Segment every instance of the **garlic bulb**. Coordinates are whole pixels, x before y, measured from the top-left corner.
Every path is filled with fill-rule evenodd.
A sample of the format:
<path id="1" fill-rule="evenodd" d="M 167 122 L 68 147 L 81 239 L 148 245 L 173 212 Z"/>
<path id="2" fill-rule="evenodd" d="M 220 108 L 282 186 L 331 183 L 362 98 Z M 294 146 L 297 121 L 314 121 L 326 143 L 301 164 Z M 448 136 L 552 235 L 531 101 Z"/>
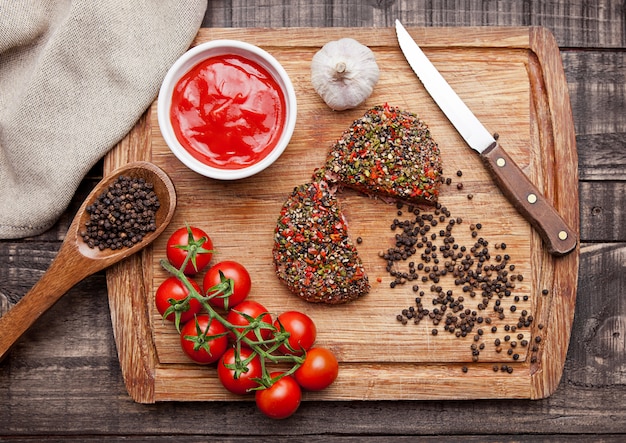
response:
<path id="1" fill-rule="evenodd" d="M 379 69 L 373 52 L 366 46 L 351 38 L 343 38 L 339 40 L 328 42 L 313 56 L 311 67 L 311 80 L 313 87 L 331 109 L 340 111 L 353 108 L 363 103 L 371 94 L 379 78 Z"/>

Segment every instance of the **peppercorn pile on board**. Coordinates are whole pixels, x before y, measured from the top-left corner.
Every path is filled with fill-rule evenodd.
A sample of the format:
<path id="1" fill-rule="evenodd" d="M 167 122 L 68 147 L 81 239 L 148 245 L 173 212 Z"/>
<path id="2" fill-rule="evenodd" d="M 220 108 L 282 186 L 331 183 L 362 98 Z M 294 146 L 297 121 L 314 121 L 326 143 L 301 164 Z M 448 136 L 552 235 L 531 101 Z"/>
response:
<path id="1" fill-rule="evenodd" d="M 293 308 L 308 313 L 318 326 L 317 344 L 332 349 L 340 361 L 340 374 L 333 386 L 319 393 L 306 393 L 304 399 L 327 400 L 524 398 L 537 399 L 549 396 L 559 383 L 568 347 L 576 295 L 579 250 L 559 259 L 548 254 L 539 237 L 499 191 L 477 155 L 467 147 L 417 79 L 398 48 L 394 29 L 288 29 L 201 29 L 195 43 L 221 38 L 237 39 L 256 44 L 273 54 L 291 76 L 298 99 L 298 119 L 293 139 L 284 154 L 272 167 L 254 177 L 234 182 L 217 182 L 188 170 L 171 154 L 160 135 L 154 104 L 127 137 L 105 158 L 105 173 L 132 160 L 149 160 L 166 170 L 178 191 L 178 209 L 166 232 L 140 254 L 106 271 L 111 315 L 124 379 L 130 394 L 136 402 L 239 400 L 220 386 L 214 367 L 195 366 L 183 354 L 173 325 L 162 321 L 154 305 L 155 288 L 168 276 L 160 267 L 168 235 L 186 223 L 203 227 L 211 236 L 217 253 L 214 262 L 233 258 L 247 267 L 253 279 L 251 296 L 276 314 Z M 349 126 L 369 108 L 386 103 L 417 114 L 427 124 L 441 151 L 445 182 L 441 188 L 438 207 L 398 207 L 347 189 L 336 194 L 372 287 L 367 295 L 343 305 L 310 304 L 293 295 L 276 277 L 272 260 L 273 235 L 281 206 L 296 186 L 308 182 L 314 169 L 323 165 L 329 148 Z M 577 233 L 579 222 L 576 149 L 572 118 L 559 51 L 551 34 L 542 28 L 414 28 L 409 31 L 450 84 L 490 131 L 498 133 L 502 144 L 528 177 L 539 187 Z M 354 110 L 339 112 L 330 110 L 310 85 L 310 60 L 326 42 L 349 36 L 373 49 L 382 73 L 370 99 Z"/>

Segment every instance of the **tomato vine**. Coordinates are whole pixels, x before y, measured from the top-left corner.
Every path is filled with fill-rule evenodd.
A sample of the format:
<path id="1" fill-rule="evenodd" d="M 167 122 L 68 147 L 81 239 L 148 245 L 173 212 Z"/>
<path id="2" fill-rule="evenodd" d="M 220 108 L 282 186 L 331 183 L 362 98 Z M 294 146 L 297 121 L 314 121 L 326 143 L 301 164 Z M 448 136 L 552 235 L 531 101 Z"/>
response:
<path id="1" fill-rule="evenodd" d="M 246 370 L 246 362 L 239 359 L 242 342 L 256 354 L 261 360 L 262 374 L 260 379 L 254 380 L 259 383 L 259 387 L 254 389 L 269 388 L 281 378 L 294 373 L 304 361 L 306 357 L 306 349 L 303 355 L 295 355 L 302 350 L 294 349 L 289 343 L 290 334 L 280 324 L 278 328 L 258 318 L 249 317 L 249 324 L 245 327 L 231 323 L 213 307 L 209 300 L 219 297 L 227 300 L 233 291 L 233 280 L 225 277 L 217 284 L 205 291 L 208 295 L 199 292 L 188 277 L 181 269 L 185 269 L 187 262 L 192 259 L 193 254 L 189 254 L 185 259 L 180 269 L 173 266 L 168 260 L 162 259 L 160 263 L 164 269 L 181 281 L 188 291 L 187 297 L 179 300 L 172 300 L 172 306 L 165 312 L 164 317 L 174 312 L 176 316 L 175 325 L 180 333 L 180 306 L 188 306 L 192 300 L 198 301 L 211 319 L 219 322 L 234 336 L 235 358 L 235 365 L 230 368 L 238 372 Z M 270 376 L 270 371 L 267 366 L 267 361 L 276 364 L 281 363 L 290 365 L 289 369 L 274 377 Z M 263 337 L 262 330 L 268 328 L 272 331 L 270 338 L 251 339 L 250 336 Z M 277 352 L 281 348 L 287 348 L 295 354 L 286 354 Z M 204 340 L 208 340 L 220 337 L 207 335 Z M 254 334 L 249 334 L 250 330 Z"/>

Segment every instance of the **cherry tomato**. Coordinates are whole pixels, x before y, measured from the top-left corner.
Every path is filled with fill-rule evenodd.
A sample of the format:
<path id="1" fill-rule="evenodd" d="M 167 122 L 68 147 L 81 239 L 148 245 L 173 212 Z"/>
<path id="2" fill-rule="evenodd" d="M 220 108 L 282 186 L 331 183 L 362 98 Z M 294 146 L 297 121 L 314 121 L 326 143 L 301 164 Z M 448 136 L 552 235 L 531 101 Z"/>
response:
<path id="1" fill-rule="evenodd" d="M 247 368 L 247 371 L 238 371 L 225 365 L 235 365 L 235 349 L 231 347 L 224 353 L 219 362 L 217 368 L 218 377 L 223 386 L 229 391 L 236 394 L 243 395 L 248 393 L 250 389 L 260 386 L 254 379 L 262 377 L 262 373 L 261 362 L 259 356 L 255 354 L 248 363 L 244 363 L 253 354 L 252 350 L 246 348 L 242 348 L 239 355 L 239 360 L 243 367 Z"/>
<path id="2" fill-rule="evenodd" d="M 183 263 L 189 253 L 193 254 L 186 266 L 183 272 L 188 275 L 193 275 L 202 271 L 210 262 L 212 258 L 213 249 L 213 242 L 205 231 L 197 227 L 187 226 L 178 229 L 170 235 L 167 242 L 166 249 L 166 255 L 170 263 L 177 269 L 181 269 Z"/>
<path id="3" fill-rule="evenodd" d="M 249 274 L 245 267 L 239 263 L 234 261 L 222 261 L 212 266 L 207 272 L 203 280 L 203 287 L 204 293 L 208 296 L 214 293 L 210 289 L 219 284 L 224 282 L 228 279 L 232 279 L 233 283 L 233 292 L 228 298 L 228 305 L 225 307 L 225 299 L 218 295 L 208 301 L 213 306 L 221 308 L 226 308 L 234 306 L 242 302 L 249 294 L 251 287 L 251 279 Z"/>
<path id="4" fill-rule="evenodd" d="M 293 350 L 288 349 L 284 344 L 278 350 L 285 354 L 292 354 L 299 355 L 303 353 L 302 348 L 306 351 L 312 347 L 316 339 L 316 327 L 312 319 L 305 314 L 297 311 L 288 311 L 279 315 L 274 325 L 278 330 L 283 327 L 285 331 L 289 332 L 290 336 L 288 340 L 289 345 Z"/>
<path id="5" fill-rule="evenodd" d="M 287 375 L 280 379 L 268 388 L 256 391 L 255 398 L 257 407 L 267 416 L 274 419 L 283 419 L 292 415 L 298 408 L 300 404 L 302 395 L 301 388 L 292 376 Z M 277 377 L 281 373 L 276 372 L 269 374 L 272 378 Z"/>
<path id="6" fill-rule="evenodd" d="M 155 303 L 158 310 L 162 317 L 169 308 L 170 313 L 164 319 L 175 322 L 176 313 L 179 312 L 179 323 L 182 324 L 192 319 L 194 315 L 200 312 L 201 308 L 200 302 L 194 298 L 190 299 L 188 303 L 177 304 L 176 301 L 184 300 L 188 296 L 189 291 L 181 281 L 173 276 L 168 278 L 159 285 L 155 294 Z M 196 282 L 190 279 L 189 281 L 196 291 L 200 292 L 200 287 Z"/>
<path id="7" fill-rule="evenodd" d="M 265 307 L 256 301 L 249 300 L 245 300 L 232 308 L 228 313 L 226 317 L 227 321 L 235 326 L 242 326 L 237 328 L 240 333 L 251 323 L 246 316 L 256 319 L 264 323 L 258 330 L 262 340 L 266 340 L 271 337 L 273 329 L 272 320 L 271 316 Z M 249 330 L 245 336 L 252 341 L 260 341 L 256 335 L 254 330 Z M 230 337 L 233 341 L 235 338 L 235 334 L 231 332 Z M 242 340 L 242 345 L 247 345 Z"/>
<path id="8" fill-rule="evenodd" d="M 302 388 L 311 391 L 318 391 L 324 389 L 334 382 L 338 374 L 338 362 L 334 354 L 329 349 L 318 347 L 307 351 L 305 360 L 301 366 L 293 374 L 295 379 Z"/>
<path id="9" fill-rule="evenodd" d="M 201 364 L 209 364 L 218 361 L 227 349 L 228 345 L 227 329 L 217 320 L 211 320 L 210 316 L 206 314 L 201 314 L 183 325 L 180 335 L 181 346 L 184 352 L 194 361 Z"/>

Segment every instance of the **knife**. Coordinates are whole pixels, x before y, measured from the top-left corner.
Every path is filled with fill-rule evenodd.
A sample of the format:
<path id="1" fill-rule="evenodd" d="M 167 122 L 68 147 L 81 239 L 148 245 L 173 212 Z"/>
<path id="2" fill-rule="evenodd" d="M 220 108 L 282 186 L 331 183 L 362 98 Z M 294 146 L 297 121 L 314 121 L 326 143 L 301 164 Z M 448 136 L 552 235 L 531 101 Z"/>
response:
<path id="1" fill-rule="evenodd" d="M 469 146 L 480 154 L 481 158 L 500 189 L 518 211 L 532 226 L 538 232 L 551 254 L 558 256 L 563 256 L 575 249 L 577 242 L 577 236 L 555 209 L 531 182 L 512 159 L 454 91 L 426 56 L 400 22 L 396 20 L 396 31 L 399 45 L 409 64 L 436 103 Z"/>

